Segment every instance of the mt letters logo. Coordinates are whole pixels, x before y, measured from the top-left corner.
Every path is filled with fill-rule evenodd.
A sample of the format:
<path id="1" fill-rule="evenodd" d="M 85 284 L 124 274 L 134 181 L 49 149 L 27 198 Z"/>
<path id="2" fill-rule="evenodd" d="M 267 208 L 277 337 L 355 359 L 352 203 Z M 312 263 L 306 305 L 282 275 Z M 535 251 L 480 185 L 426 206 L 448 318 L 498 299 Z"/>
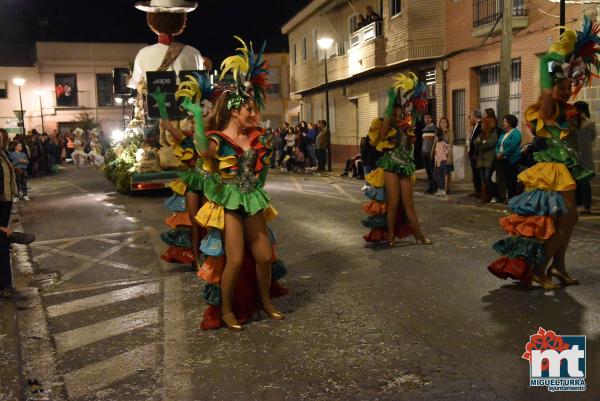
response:
<path id="1" fill-rule="evenodd" d="M 548 331 L 540 327 L 537 333 L 531 336 L 529 341 L 526 345 L 522 358 L 528 360 L 530 365 L 530 387 L 547 387 L 547 391 L 586 391 L 586 337 L 582 335 L 558 335 L 553 331 Z"/>

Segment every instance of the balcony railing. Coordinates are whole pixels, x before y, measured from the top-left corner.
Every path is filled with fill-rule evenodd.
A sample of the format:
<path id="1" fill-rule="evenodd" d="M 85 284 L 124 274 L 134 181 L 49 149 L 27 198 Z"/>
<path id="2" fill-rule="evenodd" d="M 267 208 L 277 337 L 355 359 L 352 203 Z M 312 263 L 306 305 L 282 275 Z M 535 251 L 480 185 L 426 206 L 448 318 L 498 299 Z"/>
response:
<path id="1" fill-rule="evenodd" d="M 381 36 L 382 32 L 382 21 L 375 21 L 359 29 L 350 35 L 350 47 L 354 47 L 380 36 Z"/>
<path id="2" fill-rule="evenodd" d="M 495 22 L 502 13 L 503 12 L 504 2 L 503 0 L 473 0 L 473 28 L 477 28 L 484 25 Z M 525 4 L 525 0 L 513 0 L 513 16 L 527 16 L 527 9 Z"/>

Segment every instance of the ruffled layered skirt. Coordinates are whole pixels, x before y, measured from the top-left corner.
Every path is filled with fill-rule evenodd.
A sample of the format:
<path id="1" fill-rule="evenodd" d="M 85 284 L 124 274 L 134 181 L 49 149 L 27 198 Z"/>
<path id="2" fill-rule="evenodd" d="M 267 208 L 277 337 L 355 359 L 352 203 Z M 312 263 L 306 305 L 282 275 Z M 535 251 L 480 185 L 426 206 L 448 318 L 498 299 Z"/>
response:
<path id="1" fill-rule="evenodd" d="M 386 191 L 384 181 L 384 173 L 389 171 L 402 177 L 408 177 L 413 175 L 416 169 L 411 151 L 398 147 L 385 153 L 377 162 L 378 168 L 365 177 L 367 185 L 364 191 L 365 196 L 370 200 L 361 207 L 367 216 L 361 221 L 364 227 L 371 230 L 363 237 L 366 242 L 378 242 L 388 240 L 387 235 L 388 230 L 387 223 L 387 218 Z M 412 226 L 408 222 L 404 210 L 400 203 L 396 218 L 394 233 L 396 238 L 403 238 L 414 233 Z"/>
<path id="2" fill-rule="evenodd" d="M 277 212 L 270 204 L 270 198 L 261 186 L 257 186 L 250 191 L 242 191 L 232 184 L 221 180 L 217 174 L 208 177 L 204 182 L 204 195 L 208 200 L 201 208 L 195 218 L 197 223 L 209 231 L 201 242 L 200 251 L 207 257 L 197 274 L 205 283 L 202 296 L 208 305 L 205 311 L 201 325 L 202 330 L 218 329 L 224 326 L 221 317 L 221 291 L 220 286 L 221 278 L 227 262 L 227 257 L 223 244 L 223 232 L 225 228 L 225 211 L 235 211 L 247 217 L 262 212 L 268 222 L 277 216 Z M 256 276 L 256 263 L 250 249 L 246 246 L 240 274 L 233 297 L 233 312 L 240 323 L 245 323 L 255 315 L 260 299 L 258 284 Z M 272 297 L 279 297 L 288 293 L 288 289 L 278 282 L 287 272 L 284 264 L 278 257 L 275 249 L 277 241 L 276 237 L 269 227 L 269 238 L 272 248 L 272 279 L 270 291 Z"/>
<path id="3" fill-rule="evenodd" d="M 576 189 L 576 181 L 585 181 L 593 178 L 593 173 L 584 169 L 570 156 L 558 147 L 553 147 L 536 153 L 534 156 L 538 163 L 519 174 L 518 179 L 524 184 L 526 191 L 510 200 L 509 207 L 513 214 L 500 219 L 500 226 L 511 236 L 495 243 L 493 247 L 502 256 L 487 267 L 490 272 L 500 278 L 517 280 L 530 286 L 533 267 L 543 262 L 545 258 L 545 243 L 555 235 L 555 220 L 556 216 L 567 212 L 566 204 L 561 193 Z"/>

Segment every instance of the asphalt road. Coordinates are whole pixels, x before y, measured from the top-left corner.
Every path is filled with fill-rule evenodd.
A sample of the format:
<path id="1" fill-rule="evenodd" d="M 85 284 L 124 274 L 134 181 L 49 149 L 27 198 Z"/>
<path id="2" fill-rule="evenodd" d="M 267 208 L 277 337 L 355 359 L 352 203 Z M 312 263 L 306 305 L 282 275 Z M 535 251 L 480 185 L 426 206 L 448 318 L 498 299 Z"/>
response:
<path id="1" fill-rule="evenodd" d="M 42 300 L 55 350 L 55 366 L 58 376 L 53 392 L 71 400 L 569 400 L 592 400 L 600 398 L 600 328 L 599 307 L 600 220 L 595 216 L 585 219 L 575 231 L 567 260 L 571 273 L 582 281 L 582 285 L 551 292 L 523 288 L 496 278 L 486 271 L 487 263 L 497 257 L 490 245 L 504 235 L 496 221 L 507 212 L 475 204 L 458 197 L 447 199 L 416 195 L 417 210 L 433 246 L 416 245 L 410 238 L 391 248 L 364 245 L 363 239 L 360 182 L 335 178 L 272 174 L 267 188 L 281 216 L 271 224 L 280 239 L 278 252 L 290 271 L 284 280 L 292 293 L 274 302 L 288 317 L 280 323 L 266 319 L 250 323 L 241 334 L 224 330 L 204 332 L 198 329 L 204 307 L 200 297 L 201 283 L 188 267 L 164 264 L 157 258 L 163 247 L 158 237 L 168 212 L 161 206 L 168 194 L 121 196 L 96 170 L 67 168 L 61 175 L 31 181 L 31 199 L 21 210 L 25 228 L 39 236 L 32 250 L 41 272 L 57 272 L 57 279 L 47 281 L 42 289 Z M 526 342 L 541 327 L 562 334 L 587 335 L 587 390 L 583 393 L 550 393 L 544 388 L 529 388 L 529 363 L 521 358 Z"/>

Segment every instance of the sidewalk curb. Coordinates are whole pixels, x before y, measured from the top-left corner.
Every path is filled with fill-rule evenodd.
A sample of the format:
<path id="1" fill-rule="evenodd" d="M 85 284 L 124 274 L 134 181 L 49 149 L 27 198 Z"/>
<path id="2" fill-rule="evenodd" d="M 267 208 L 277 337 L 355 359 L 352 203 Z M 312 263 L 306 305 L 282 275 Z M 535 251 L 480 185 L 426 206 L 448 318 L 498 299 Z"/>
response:
<path id="1" fill-rule="evenodd" d="M 14 245 L 12 254 L 13 272 L 20 293 L 26 295 L 26 300 L 16 302 L 17 310 L 16 317 L 19 336 L 21 375 L 23 382 L 23 399 L 29 401 L 38 401 L 43 400 L 62 401 L 67 399 L 64 383 L 56 377 L 56 354 L 54 345 L 50 334 L 39 288 L 30 285 L 36 276 L 31 248 L 25 245 Z M 19 203 L 14 206 L 19 220 L 11 225 L 15 231 L 23 231 L 23 225 L 20 216 Z"/>

